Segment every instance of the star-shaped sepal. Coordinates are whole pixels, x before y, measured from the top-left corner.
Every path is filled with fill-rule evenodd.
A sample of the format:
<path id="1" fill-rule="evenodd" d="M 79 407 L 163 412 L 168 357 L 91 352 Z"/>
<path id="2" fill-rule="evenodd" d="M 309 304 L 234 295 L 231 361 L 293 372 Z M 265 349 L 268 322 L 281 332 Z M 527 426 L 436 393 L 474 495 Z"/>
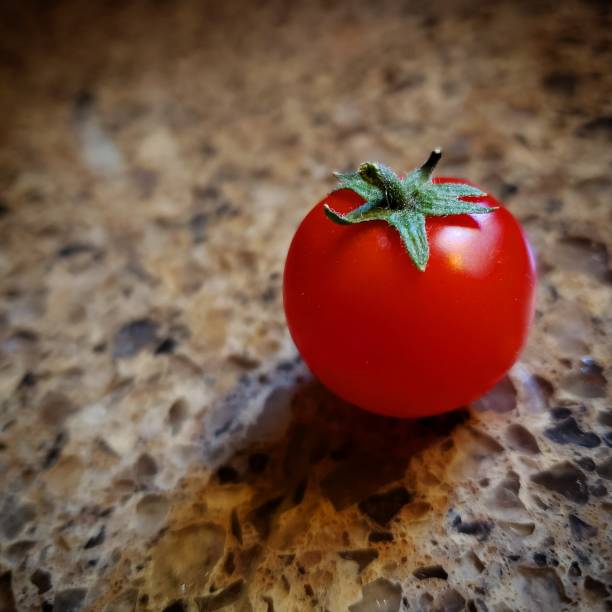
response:
<path id="1" fill-rule="evenodd" d="M 337 213 L 329 205 L 324 204 L 325 213 L 334 222 L 340 224 L 353 224 L 371 221 L 385 221 L 397 230 L 410 257 L 419 270 L 425 271 L 429 257 L 429 248 L 425 223 L 426 216 L 443 216 L 463 214 L 489 214 L 497 209 L 461 199 L 467 197 L 482 197 L 487 195 L 476 187 L 462 183 L 433 183 L 431 179 L 433 170 L 441 157 L 441 150 L 435 149 L 423 165 L 401 179 L 389 167 L 377 162 L 366 162 L 361 164 L 357 172 L 349 173 L 335 173 L 340 185 L 337 190 L 346 189 L 352 190 L 364 199 L 365 203 L 346 214 Z"/>

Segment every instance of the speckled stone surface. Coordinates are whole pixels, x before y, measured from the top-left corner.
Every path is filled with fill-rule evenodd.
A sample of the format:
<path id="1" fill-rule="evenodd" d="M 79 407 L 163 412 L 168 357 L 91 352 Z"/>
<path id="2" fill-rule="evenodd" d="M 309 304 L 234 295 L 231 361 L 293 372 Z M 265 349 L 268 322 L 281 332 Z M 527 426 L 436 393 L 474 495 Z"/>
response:
<path id="1" fill-rule="evenodd" d="M 295 3 L 220 2 L 17 2 L 2 5 L 0 52 L 0 610 L 206 611 L 543 611 L 611 609 L 612 405 L 610 400 L 612 287 L 608 255 L 612 244 L 612 19 L 606 3 L 471 2 Z M 362 159 L 378 159 L 399 170 L 413 168 L 437 144 L 446 148 L 440 173 L 470 177 L 503 200 L 525 226 L 537 254 L 540 278 L 536 323 L 527 349 L 506 380 L 477 404 L 441 418 L 403 423 L 366 414 L 340 402 L 312 380 L 287 337 L 280 296 L 283 259 L 292 233 L 304 213 L 334 185 L 330 170 L 352 168 Z"/>

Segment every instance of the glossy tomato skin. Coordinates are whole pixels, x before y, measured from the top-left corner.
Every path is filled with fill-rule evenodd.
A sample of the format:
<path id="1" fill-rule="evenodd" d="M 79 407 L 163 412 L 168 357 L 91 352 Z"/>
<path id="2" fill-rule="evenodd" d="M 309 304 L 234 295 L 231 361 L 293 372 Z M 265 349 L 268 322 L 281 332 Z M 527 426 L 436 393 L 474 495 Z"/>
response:
<path id="1" fill-rule="evenodd" d="M 469 200 L 500 208 L 491 214 L 427 217 L 426 226 L 431 255 L 425 272 L 420 272 L 410 260 L 396 231 L 384 222 L 369 222 L 356 225 L 336 225 L 324 215 L 323 201 L 343 214 L 364 202 L 356 193 L 344 190 L 333 193 L 309 211 L 293 237 L 285 265 L 283 295 L 289 331 L 306 364 L 325 386 L 347 401 L 375 413 L 408 418 L 436 414 L 455 409 L 477 399 L 499 381 L 516 360 L 526 340 L 533 314 L 536 279 L 534 260 L 523 230 L 510 212 L 491 196 Z M 458 179 L 439 178 L 433 182 L 467 182 Z"/>

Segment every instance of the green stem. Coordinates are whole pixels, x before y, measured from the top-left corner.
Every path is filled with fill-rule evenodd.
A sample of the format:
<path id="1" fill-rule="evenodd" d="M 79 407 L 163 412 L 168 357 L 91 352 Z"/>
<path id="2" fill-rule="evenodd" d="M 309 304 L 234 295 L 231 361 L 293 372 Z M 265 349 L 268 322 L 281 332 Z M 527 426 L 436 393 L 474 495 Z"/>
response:
<path id="1" fill-rule="evenodd" d="M 397 209 L 404 208 L 407 204 L 405 191 L 398 176 L 389 168 L 383 164 L 375 162 L 365 162 L 360 165 L 358 172 L 362 179 L 375 187 L 379 188 L 383 192 L 387 207 L 391 209 Z"/>
<path id="2" fill-rule="evenodd" d="M 419 172 L 423 180 L 428 180 L 431 176 L 436 166 L 440 160 L 442 156 L 442 150 L 439 148 L 435 148 L 430 154 L 430 155 L 424 164 L 419 168 Z"/>

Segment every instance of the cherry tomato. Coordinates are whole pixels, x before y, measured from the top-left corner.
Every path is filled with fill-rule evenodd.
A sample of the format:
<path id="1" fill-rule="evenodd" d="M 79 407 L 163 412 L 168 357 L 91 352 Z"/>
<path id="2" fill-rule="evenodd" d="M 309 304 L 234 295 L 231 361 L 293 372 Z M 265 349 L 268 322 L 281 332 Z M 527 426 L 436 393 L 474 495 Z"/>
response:
<path id="1" fill-rule="evenodd" d="M 448 411 L 465 405 L 482 395 L 500 380 L 516 360 L 526 340 L 534 309 L 535 271 L 533 256 L 520 224 L 502 204 L 489 195 L 468 198 L 472 202 L 498 209 L 488 214 L 457 214 L 453 216 L 426 217 L 425 228 L 429 244 L 429 260 L 424 271 L 412 264 L 396 228 L 382 221 L 350 225 L 335 225 L 325 214 L 324 203 L 342 215 L 364 204 L 364 199 L 347 188 L 334 192 L 313 207 L 301 223 L 291 243 L 285 265 L 283 297 L 289 331 L 304 360 L 316 377 L 339 397 L 368 411 L 398 417 L 419 417 Z M 457 178 L 437 178 L 432 183 L 472 184 Z"/>

